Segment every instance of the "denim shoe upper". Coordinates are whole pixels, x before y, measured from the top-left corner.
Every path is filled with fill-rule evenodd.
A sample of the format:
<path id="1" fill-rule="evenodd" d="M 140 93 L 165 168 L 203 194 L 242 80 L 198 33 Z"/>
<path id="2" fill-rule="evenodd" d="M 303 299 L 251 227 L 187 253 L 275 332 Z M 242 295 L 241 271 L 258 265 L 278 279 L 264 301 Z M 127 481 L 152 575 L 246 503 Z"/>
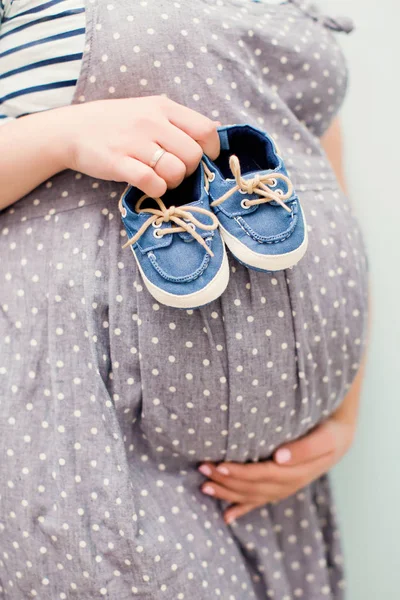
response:
<path id="1" fill-rule="evenodd" d="M 296 247 L 304 240 L 304 228 L 298 198 L 288 177 L 287 171 L 272 139 L 264 132 L 249 125 L 236 125 L 219 128 L 221 147 L 221 153 L 214 163 L 205 157 L 206 166 L 212 174 L 209 192 L 212 206 L 222 226 L 229 232 L 248 246 L 269 254 L 278 254 L 283 251 L 280 243 L 291 238 L 290 243 L 285 244 L 285 253 Z M 237 158 L 240 173 L 232 173 L 232 155 Z M 272 198 L 278 193 L 280 202 Z M 225 195 L 227 196 L 222 202 L 218 203 Z M 244 185 L 238 185 L 242 181 Z"/>
<path id="2" fill-rule="evenodd" d="M 221 265 L 223 253 L 223 243 L 217 228 L 218 224 L 209 204 L 209 198 L 204 187 L 204 172 L 201 164 L 196 172 L 188 178 L 175 190 L 170 190 L 160 199 L 150 198 L 134 187 L 128 186 L 120 200 L 120 208 L 123 223 L 129 238 L 126 245 L 131 245 L 140 266 L 148 280 L 153 284 L 172 294 L 190 294 L 213 278 Z M 168 233 L 160 235 L 163 230 Z M 137 237 L 132 244 L 131 239 Z"/>

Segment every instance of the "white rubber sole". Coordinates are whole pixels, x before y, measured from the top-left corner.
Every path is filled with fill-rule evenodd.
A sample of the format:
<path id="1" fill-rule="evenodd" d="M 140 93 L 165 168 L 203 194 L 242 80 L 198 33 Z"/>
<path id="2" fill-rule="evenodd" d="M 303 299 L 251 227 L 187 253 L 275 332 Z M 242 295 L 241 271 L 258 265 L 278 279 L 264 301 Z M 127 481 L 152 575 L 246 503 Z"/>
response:
<path id="1" fill-rule="evenodd" d="M 200 290 L 186 295 L 176 295 L 165 291 L 150 282 L 144 273 L 140 265 L 133 248 L 132 249 L 133 254 L 146 287 L 155 300 L 164 305 L 175 308 L 186 309 L 192 309 L 201 307 L 211 302 L 221 296 L 227 287 L 229 281 L 230 271 L 226 250 L 224 246 L 223 251 L 224 252 L 221 267 L 212 280 L 207 286 Z"/>
<path id="2" fill-rule="evenodd" d="M 278 271 L 287 269 L 298 263 L 305 254 L 308 246 L 308 236 L 307 227 L 304 215 L 302 210 L 305 235 L 302 244 L 296 250 L 280 255 L 271 255 L 265 256 L 251 250 L 244 244 L 231 234 L 220 224 L 221 236 L 232 253 L 240 262 L 247 266 L 264 271 Z"/>

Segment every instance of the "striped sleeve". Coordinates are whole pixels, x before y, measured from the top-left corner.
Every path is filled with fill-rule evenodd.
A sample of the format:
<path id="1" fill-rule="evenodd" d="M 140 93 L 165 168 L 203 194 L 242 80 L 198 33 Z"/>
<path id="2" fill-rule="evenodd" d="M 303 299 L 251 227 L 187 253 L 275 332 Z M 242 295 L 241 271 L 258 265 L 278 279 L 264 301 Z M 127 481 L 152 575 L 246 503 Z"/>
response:
<path id="1" fill-rule="evenodd" d="M 84 0 L 17 0 L 0 0 L 0 125 L 21 116 L 66 105 L 71 102 L 79 75 L 85 40 L 85 19 Z"/>

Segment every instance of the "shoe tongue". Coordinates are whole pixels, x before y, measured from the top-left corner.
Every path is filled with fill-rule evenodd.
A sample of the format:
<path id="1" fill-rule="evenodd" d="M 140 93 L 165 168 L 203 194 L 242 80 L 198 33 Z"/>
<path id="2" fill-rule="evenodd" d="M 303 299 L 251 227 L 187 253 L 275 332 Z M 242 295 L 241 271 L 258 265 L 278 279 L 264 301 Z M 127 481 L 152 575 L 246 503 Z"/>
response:
<path id="1" fill-rule="evenodd" d="M 271 164 L 267 159 L 260 164 L 250 156 L 244 155 L 236 156 L 240 169 L 241 175 L 243 179 L 251 179 L 257 176 L 265 175 L 270 174 L 275 171 L 276 165 Z M 233 167 L 230 165 L 231 171 Z"/>
<path id="2" fill-rule="evenodd" d="M 274 173 L 274 169 L 267 169 L 263 170 L 259 169 L 257 170 L 246 172 L 242 172 L 242 175 L 243 179 L 252 179 L 256 177 L 257 175 L 259 176 L 266 175 Z"/>

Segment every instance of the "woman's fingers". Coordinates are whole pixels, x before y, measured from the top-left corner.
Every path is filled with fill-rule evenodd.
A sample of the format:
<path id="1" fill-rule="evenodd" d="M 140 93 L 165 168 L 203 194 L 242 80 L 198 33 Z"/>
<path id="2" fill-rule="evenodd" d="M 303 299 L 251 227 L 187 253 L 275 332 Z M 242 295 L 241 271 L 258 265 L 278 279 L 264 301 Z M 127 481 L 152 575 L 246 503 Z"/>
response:
<path id="1" fill-rule="evenodd" d="M 167 151 L 162 155 L 154 166 L 152 164 L 157 152 L 163 149 L 168 150 L 154 142 L 150 142 L 145 139 L 138 138 L 137 148 L 131 153 L 132 158 L 135 158 L 151 168 L 166 182 L 168 188 L 171 189 L 177 187 L 183 180 L 186 175 L 186 165 L 176 156 L 174 154 Z"/>
<path id="2" fill-rule="evenodd" d="M 167 182 L 162 178 L 150 167 L 139 160 L 127 156 L 117 157 L 110 166 L 110 179 L 120 182 L 126 182 L 138 188 L 151 197 L 158 197 L 163 195 L 167 189 Z"/>
<path id="3" fill-rule="evenodd" d="M 209 483 L 213 484 L 214 482 L 219 484 L 225 488 L 233 492 L 236 492 L 245 496 L 249 493 L 249 490 L 252 494 L 257 493 L 262 493 L 262 487 L 265 482 L 265 479 L 263 482 L 255 481 L 251 481 L 243 479 L 239 479 L 227 476 L 221 475 L 214 469 L 209 476 Z"/>
<path id="4" fill-rule="evenodd" d="M 218 484 L 207 481 L 206 483 L 202 485 L 201 489 L 204 494 L 218 498 L 226 501 L 232 503 L 243 503 L 249 500 L 245 495 L 228 489 Z"/>
<path id="5" fill-rule="evenodd" d="M 236 475 L 231 468 L 230 471 L 231 474 L 227 475 L 219 471 L 220 465 L 217 467 L 209 463 L 202 465 L 199 469 L 200 472 L 211 480 L 224 486 L 234 491 L 242 492 L 243 491 L 250 488 L 252 489 L 260 483 L 273 480 L 270 475 L 269 478 L 267 474 L 270 470 L 269 467 L 266 463 L 257 463 L 258 469 L 250 469 L 250 467 L 255 467 L 256 465 L 247 464 L 238 466 L 243 467 L 243 469 L 237 469 Z M 231 467 L 233 463 L 227 463 Z"/>
<path id="6" fill-rule="evenodd" d="M 233 503 L 250 503 L 254 504 L 258 501 L 264 503 L 276 497 L 276 495 L 284 493 L 284 488 L 287 482 L 278 482 L 270 480 L 264 477 L 262 480 L 252 481 L 248 479 L 237 478 L 220 474 L 215 467 L 208 464 L 199 468 L 200 472 L 210 478 L 202 486 L 203 493 L 223 499 Z M 247 467 L 251 465 L 242 465 Z"/>
<path id="7" fill-rule="evenodd" d="M 225 475 L 220 472 L 218 468 L 209 463 L 202 465 L 199 469 L 200 472 L 211 480 L 231 490 L 243 493 L 249 490 L 253 493 L 258 493 L 264 484 L 268 484 L 286 485 L 295 482 L 300 482 L 304 474 L 298 467 L 286 468 L 281 467 L 270 461 L 266 461 L 255 465 L 250 464 L 240 465 L 236 463 L 225 463 L 218 467 L 223 467 L 228 464 L 230 475 Z M 240 468 L 232 468 L 236 466 Z"/>
<path id="8" fill-rule="evenodd" d="M 260 484 L 246 484 L 243 481 L 243 486 L 241 490 L 234 490 L 212 481 L 207 481 L 202 485 L 201 489 L 204 494 L 232 503 L 239 504 L 243 504 L 262 505 L 290 495 L 290 491 L 287 485 L 280 484 L 276 484 L 272 482 Z"/>
<path id="9" fill-rule="evenodd" d="M 201 146 L 205 154 L 214 160 L 219 155 L 220 149 L 220 142 L 217 130 L 217 123 L 195 111 L 172 101 L 168 104 L 167 115 L 171 123 L 187 134 Z"/>
<path id="10" fill-rule="evenodd" d="M 237 463 L 221 463 L 216 467 L 211 463 L 205 463 L 198 469 L 205 475 L 223 483 L 229 478 L 250 482 L 254 482 L 263 481 L 267 479 L 272 479 L 275 471 L 276 473 L 277 467 L 273 461 L 262 461 L 264 462 L 243 464 Z"/>
<path id="11" fill-rule="evenodd" d="M 186 166 L 178 157 L 171 153 L 165 152 L 159 160 L 153 170 L 166 182 L 168 189 L 174 189 L 182 182 L 186 175 Z"/>
<path id="12" fill-rule="evenodd" d="M 186 165 L 186 175 L 190 175 L 195 171 L 199 164 L 203 153 L 203 149 L 200 144 L 193 139 L 186 133 L 169 122 L 167 126 L 160 131 L 157 137 L 157 142 L 160 146 L 180 159 Z"/>

